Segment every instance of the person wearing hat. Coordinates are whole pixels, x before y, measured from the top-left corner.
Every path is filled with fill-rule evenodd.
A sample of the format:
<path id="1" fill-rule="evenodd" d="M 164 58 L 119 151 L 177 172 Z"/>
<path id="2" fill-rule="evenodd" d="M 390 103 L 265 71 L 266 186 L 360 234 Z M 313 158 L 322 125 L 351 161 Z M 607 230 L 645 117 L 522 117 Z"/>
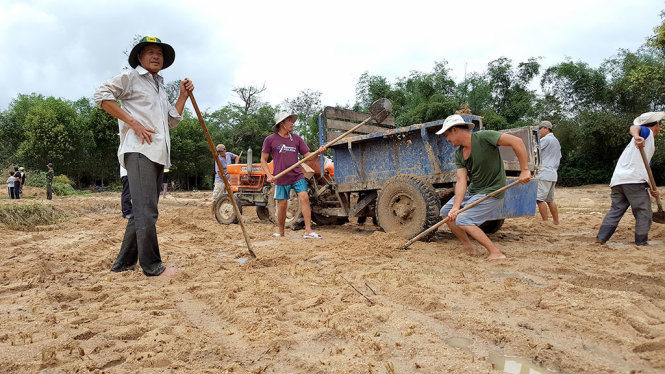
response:
<path id="1" fill-rule="evenodd" d="M 120 251 L 111 269 L 113 273 L 133 270 L 138 260 L 145 275 L 152 276 L 177 274 L 178 270 L 166 267 L 162 264 L 157 237 L 156 224 L 158 213 L 158 202 L 164 168 L 170 168 L 170 152 L 171 146 L 169 130 L 177 125 L 182 119 L 182 115 L 189 92 L 193 91 L 194 85 L 187 77 L 180 82 L 179 95 L 174 105 L 170 104 L 160 71 L 169 67 L 175 61 L 175 51 L 171 46 L 154 37 L 143 37 L 131 50 L 128 60 L 131 69 L 125 71 L 101 85 L 92 96 L 96 105 L 118 119 L 120 130 L 120 143 L 117 154 L 120 165 L 126 169 L 132 200 L 132 214 L 128 221 Z"/>
<path id="2" fill-rule="evenodd" d="M 553 124 L 549 121 L 541 121 L 539 128 L 541 159 L 541 169 L 537 172 L 536 177 L 538 179 L 537 202 L 537 206 L 543 222 L 548 220 L 548 206 L 551 213 L 554 225 L 559 225 L 558 208 L 554 201 L 554 195 L 555 185 L 557 181 L 557 171 L 560 163 L 561 155 L 561 147 L 559 142 L 552 132 Z"/>
<path id="3" fill-rule="evenodd" d="M 21 196 L 23 195 L 22 188 L 25 184 L 26 178 L 25 168 L 24 167 L 20 167 L 18 168 L 21 182 L 20 184 L 19 195 Z"/>
<path id="4" fill-rule="evenodd" d="M 648 234 L 652 221 L 652 213 L 650 195 L 659 198 L 659 192 L 654 185 L 649 188 L 647 171 L 639 149 L 643 149 L 648 161 L 650 161 L 655 151 L 655 136 L 660 132 L 661 122 L 665 116 L 665 112 L 646 112 L 635 118 L 629 132 L 633 138 L 627 145 L 619 158 L 610 181 L 611 193 L 611 206 L 604 218 L 599 229 L 595 242 L 599 244 L 605 244 L 614 233 L 621 219 L 630 205 L 635 221 L 635 230 L 634 234 L 635 244 L 639 246 L 648 245 Z"/>
<path id="5" fill-rule="evenodd" d="M 294 189 L 298 196 L 305 225 L 304 239 L 319 239 L 323 237 L 311 229 L 311 211 L 308 194 L 308 187 L 301 167 L 297 167 L 277 180 L 273 177 L 299 161 L 299 154 L 307 157 L 310 153 L 310 149 L 301 137 L 292 133 L 293 127 L 299 115 L 286 112 L 280 112 L 275 115 L 275 123 L 272 128 L 274 133 L 265 138 L 262 148 L 261 159 L 261 166 L 267 177 L 267 181 L 275 184 L 275 198 L 278 202 L 278 218 L 279 232 L 274 234 L 273 237 L 283 237 L 285 233 L 285 224 L 289 198 L 291 189 Z M 270 156 L 273 160 L 273 169 L 274 175 L 269 171 L 268 160 Z M 325 147 L 321 146 L 321 152 L 325 151 Z"/>
<path id="6" fill-rule="evenodd" d="M 231 164 L 233 159 L 236 164 L 239 163 L 239 156 L 231 152 L 227 152 L 224 144 L 218 144 L 216 147 L 217 155 L 222 165 L 227 180 L 230 180 L 230 176 L 227 170 L 227 165 Z M 214 202 L 218 197 L 224 193 L 225 187 L 222 179 L 219 175 L 219 169 L 217 164 L 215 161 L 215 178 L 213 194 L 212 198 Z"/>
<path id="7" fill-rule="evenodd" d="M 46 186 L 47 200 L 52 200 L 52 184 L 54 176 L 53 164 L 48 162 L 47 166 L 48 170 L 46 174 L 46 179 L 47 181 Z"/>
<path id="8" fill-rule="evenodd" d="M 476 126 L 472 123 L 466 122 L 462 116 L 456 114 L 445 118 L 442 128 L 435 134 L 445 136 L 447 141 L 457 147 L 454 158 L 457 167 L 456 172 L 456 183 L 454 189 L 454 196 L 440 209 L 440 215 L 449 217 L 448 226 L 455 235 L 461 242 L 463 251 L 470 254 L 479 254 L 473 247 L 469 239 L 469 235 L 489 251 L 488 259 L 502 259 L 506 257 L 478 226 L 485 222 L 493 211 L 502 207 L 505 193 L 498 194 L 459 214 L 459 210 L 468 205 L 505 186 L 506 182 L 503 160 L 499 151 L 499 146 L 510 146 L 517 156 L 521 170 L 519 178 L 520 183 L 525 184 L 531 180 L 531 173 L 529 169 L 526 148 L 522 140 L 512 135 L 490 130 L 470 131 Z M 472 181 L 467 187 L 467 178 Z"/>

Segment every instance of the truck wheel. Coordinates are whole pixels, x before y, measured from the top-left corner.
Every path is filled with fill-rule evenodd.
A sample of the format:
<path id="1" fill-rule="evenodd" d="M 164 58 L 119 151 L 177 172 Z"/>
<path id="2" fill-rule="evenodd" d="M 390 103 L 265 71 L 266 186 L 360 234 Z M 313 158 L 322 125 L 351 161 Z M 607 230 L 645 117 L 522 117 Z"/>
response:
<path id="1" fill-rule="evenodd" d="M 293 189 L 291 189 L 290 196 L 288 203 L 285 225 L 285 228 L 291 228 L 289 229 L 299 228 L 303 223 L 303 219 L 299 201 L 297 195 Z M 274 199 L 275 189 L 275 185 L 270 187 L 268 194 L 268 201 L 267 206 L 269 213 L 270 221 L 275 224 L 278 224 L 278 200 Z"/>
<path id="2" fill-rule="evenodd" d="M 268 208 L 265 206 L 256 206 L 256 212 L 258 217 L 261 221 L 265 221 L 270 220 L 270 214 Z"/>
<path id="3" fill-rule="evenodd" d="M 504 222 L 504 219 L 499 219 L 497 220 L 490 220 L 485 222 L 478 226 L 484 231 L 487 235 L 495 233 L 501 228 Z"/>
<path id="4" fill-rule="evenodd" d="M 348 222 L 348 217 L 327 216 L 317 213 L 312 212 L 312 221 L 319 225 L 342 225 Z"/>
<path id="5" fill-rule="evenodd" d="M 216 220 L 221 224 L 234 224 L 238 223 L 238 218 L 235 213 L 231 200 L 228 194 L 222 194 L 215 203 L 215 207 L 214 211 Z M 233 197 L 236 199 L 236 204 L 241 214 L 242 214 L 242 207 L 239 202 L 237 198 Z"/>
<path id="6" fill-rule="evenodd" d="M 404 238 L 410 239 L 435 224 L 439 221 L 440 202 L 437 193 L 432 185 L 415 176 L 409 175 L 400 175 L 390 179 L 380 192 L 376 209 L 379 225 L 387 232 L 393 232 Z M 434 233 L 424 239 L 432 238 Z"/>

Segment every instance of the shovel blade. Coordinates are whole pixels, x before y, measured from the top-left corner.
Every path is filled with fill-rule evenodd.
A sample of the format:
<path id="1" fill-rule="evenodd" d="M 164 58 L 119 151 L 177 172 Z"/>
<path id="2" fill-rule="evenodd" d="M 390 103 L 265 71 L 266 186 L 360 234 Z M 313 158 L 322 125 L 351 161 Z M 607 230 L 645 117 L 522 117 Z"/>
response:
<path id="1" fill-rule="evenodd" d="M 665 224 L 665 211 L 659 211 L 653 213 L 653 219 L 652 217 L 653 222 L 655 222 L 661 224 Z"/>
<path id="2" fill-rule="evenodd" d="M 373 102 L 370 107 L 370 114 L 373 119 L 376 123 L 380 123 L 384 121 L 388 117 L 392 111 L 392 104 L 389 100 L 385 98 L 381 98 Z"/>

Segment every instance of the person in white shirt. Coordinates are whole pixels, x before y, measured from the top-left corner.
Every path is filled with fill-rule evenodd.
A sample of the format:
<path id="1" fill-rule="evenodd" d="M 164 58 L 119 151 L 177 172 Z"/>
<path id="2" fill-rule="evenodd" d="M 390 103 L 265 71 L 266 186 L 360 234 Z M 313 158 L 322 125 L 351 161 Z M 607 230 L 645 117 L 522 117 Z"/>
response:
<path id="1" fill-rule="evenodd" d="M 132 215 L 129 219 L 120 251 L 111 269 L 112 273 L 133 270 L 138 260 L 144 273 L 149 276 L 171 275 L 179 272 L 173 268 L 167 268 L 162 264 L 157 237 L 156 226 L 158 215 L 158 200 L 164 168 L 170 168 L 170 140 L 169 129 L 175 127 L 182 119 L 182 114 L 188 95 L 194 88 L 193 83 L 187 78 L 181 81 L 178 99 L 174 105 L 170 104 L 160 71 L 170 66 L 175 61 L 175 51 L 171 46 L 154 37 L 145 37 L 130 51 L 129 64 L 132 68 L 111 79 L 99 87 L 93 96 L 95 103 L 101 108 L 118 119 L 120 128 L 120 145 L 118 149 L 118 158 L 120 165 L 126 169 L 130 188 L 133 206 Z M 117 100 L 121 101 L 121 106 L 117 105 Z"/>
<path id="2" fill-rule="evenodd" d="M 611 191 L 611 207 L 600 226 L 595 242 L 599 244 L 605 244 L 614 233 L 629 205 L 635 218 L 635 244 L 639 246 L 648 245 L 648 234 L 652 221 L 652 214 L 650 194 L 658 199 L 659 193 L 655 186 L 648 187 L 648 174 L 640 153 L 639 148 L 643 148 L 648 162 L 650 161 L 655 151 L 654 137 L 660 132 L 661 121 L 665 116 L 665 112 L 646 112 L 635 119 L 629 133 L 635 138 L 626 146 L 617 163 L 610 183 Z"/>
<path id="3" fill-rule="evenodd" d="M 559 142 L 552 132 L 553 124 L 549 121 L 542 121 L 539 126 L 539 130 L 542 166 L 535 177 L 538 178 L 537 204 L 542 220 L 547 222 L 548 218 L 548 206 L 552 216 L 552 220 L 555 225 L 559 225 L 558 209 L 554 199 L 554 191 L 558 176 L 557 171 L 560 163 L 561 155 L 561 148 Z"/>

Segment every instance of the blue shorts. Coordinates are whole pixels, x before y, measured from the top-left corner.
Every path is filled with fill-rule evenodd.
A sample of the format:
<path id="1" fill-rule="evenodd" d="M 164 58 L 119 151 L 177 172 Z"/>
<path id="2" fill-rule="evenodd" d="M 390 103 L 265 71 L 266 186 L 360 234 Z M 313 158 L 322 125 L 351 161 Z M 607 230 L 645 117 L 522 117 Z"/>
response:
<path id="1" fill-rule="evenodd" d="M 490 198 L 457 215 L 455 222 L 457 226 L 477 226 L 485 222 L 492 214 L 495 210 L 500 209 L 503 205 L 505 199 Z M 471 195 L 467 192 L 464 197 L 461 206 L 462 208 L 486 196 L 486 194 L 481 194 Z M 446 217 L 454 204 L 454 196 L 441 208 L 440 213 L 441 217 Z"/>
<path id="2" fill-rule="evenodd" d="M 274 198 L 277 200 L 286 199 L 290 199 L 290 189 L 294 189 L 296 193 L 299 193 L 308 190 L 307 184 L 304 178 L 302 178 L 292 184 L 286 185 L 276 185 Z"/>

